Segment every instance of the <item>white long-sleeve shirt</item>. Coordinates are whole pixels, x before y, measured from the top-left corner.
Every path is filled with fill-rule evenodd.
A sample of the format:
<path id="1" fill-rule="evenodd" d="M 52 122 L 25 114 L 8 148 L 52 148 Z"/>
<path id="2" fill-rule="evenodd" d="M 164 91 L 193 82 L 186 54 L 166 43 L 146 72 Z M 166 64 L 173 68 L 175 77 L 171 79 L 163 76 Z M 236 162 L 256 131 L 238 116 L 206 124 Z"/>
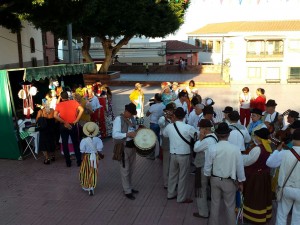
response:
<path id="1" fill-rule="evenodd" d="M 121 130 L 121 120 L 120 116 L 117 116 L 114 121 L 113 123 L 113 127 L 112 136 L 114 139 L 122 139 L 126 138 L 127 131 L 126 133 L 122 133 Z M 128 132 L 136 131 L 134 127 L 128 127 Z M 132 140 L 132 138 L 128 137 L 127 137 L 126 141 Z M 130 119 L 129 120 L 132 122 Z"/>
<path id="2" fill-rule="evenodd" d="M 249 166 L 255 163 L 258 159 L 260 155 L 261 151 L 260 147 L 258 146 L 254 147 L 249 153 L 250 154 L 245 155 L 242 155 L 243 159 L 243 162 L 244 166 Z"/>
<path id="3" fill-rule="evenodd" d="M 94 148 L 93 150 L 88 143 L 88 140 L 89 139 L 85 138 L 81 140 L 80 145 L 80 152 L 83 153 L 92 153 L 94 152 Z M 98 137 L 93 137 L 92 139 L 91 137 L 93 145 L 97 151 L 97 152 L 101 152 L 103 148 L 103 145 L 102 140 Z"/>
<path id="4" fill-rule="evenodd" d="M 165 137 L 169 137 L 170 141 L 170 153 L 173 154 L 190 154 L 190 146 L 180 137 L 175 128 L 173 123 L 168 125 L 167 125 L 165 129 L 163 130 L 163 134 Z M 194 132 L 198 133 L 198 131 L 193 127 L 181 121 L 176 121 L 176 124 L 181 135 L 188 141 L 190 141 L 193 136 L 194 138 Z"/>
<path id="5" fill-rule="evenodd" d="M 227 141 L 221 140 L 216 144 L 211 146 L 208 151 L 205 158 L 204 175 L 209 176 L 214 175 L 223 178 L 230 178 L 234 180 L 241 182 L 246 180 L 242 156 L 240 150 L 237 146 L 232 144 Z"/>
<path id="6" fill-rule="evenodd" d="M 283 150 L 283 149 L 280 151 L 277 150 L 273 151 L 273 152 L 269 157 L 266 162 L 266 165 L 271 168 L 276 168 L 280 166 L 281 164 L 284 153 L 284 151 L 289 151 L 287 150 Z"/>
<path id="7" fill-rule="evenodd" d="M 188 124 L 192 126 L 197 129 L 198 129 L 198 123 L 203 117 L 203 113 L 202 113 L 198 115 L 194 112 L 196 111 L 194 109 L 189 115 L 188 120 Z"/>
<path id="8" fill-rule="evenodd" d="M 229 124 L 229 126 L 232 130 L 230 133 L 228 140 L 231 143 L 237 145 L 240 149 L 240 151 L 245 151 L 245 143 L 249 143 L 251 141 L 251 137 L 246 127 L 240 124 L 239 124 L 233 123 L 235 124 Z M 241 132 L 241 133 L 235 128 L 237 127 Z"/>

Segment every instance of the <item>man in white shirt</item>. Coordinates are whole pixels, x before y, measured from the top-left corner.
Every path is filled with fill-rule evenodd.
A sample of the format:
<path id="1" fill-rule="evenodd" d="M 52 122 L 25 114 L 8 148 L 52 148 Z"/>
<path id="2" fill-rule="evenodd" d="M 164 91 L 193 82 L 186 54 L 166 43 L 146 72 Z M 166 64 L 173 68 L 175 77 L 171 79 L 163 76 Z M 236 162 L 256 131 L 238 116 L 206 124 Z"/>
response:
<path id="1" fill-rule="evenodd" d="M 154 97 L 154 100 L 155 104 L 151 105 L 149 109 L 146 114 L 147 117 L 150 116 L 150 129 L 153 130 L 157 137 L 158 142 L 158 146 L 160 146 L 160 128 L 158 124 L 158 121 L 161 116 L 163 116 L 164 111 L 163 111 L 165 108 L 165 106 L 162 101 L 161 94 L 157 93 L 156 93 Z M 146 158 L 154 160 L 155 158 L 155 152 L 153 152 L 153 154 Z"/>
<path id="2" fill-rule="evenodd" d="M 210 212 L 209 225 L 217 225 L 221 224 L 219 221 L 219 212 L 221 203 L 220 202 L 223 197 L 226 208 L 225 209 L 225 221 L 222 222 L 230 225 L 235 224 L 235 207 L 236 185 L 236 181 L 238 181 L 239 190 L 243 191 L 243 186 L 242 182 L 246 180 L 244 170 L 243 162 L 241 153 L 239 148 L 232 144 L 227 141 L 231 130 L 227 123 L 221 122 L 215 132 L 216 132 L 219 141 L 218 143 L 210 147 L 208 153 L 205 158 L 204 175 L 210 177 L 211 189 L 211 208 Z"/>
<path id="3" fill-rule="evenodd" d="M 240 120 L 240 116 L 238 112 L 236 111 L 231 111 L 228 116 L 229 120 L 229 126 L 232 130 L 230 133 L 228 140 L 231 143 L 237 145 L 240 149 L 240 151 L 245 151 L 245 143 L 249 143 L 251 141 L 251 137 L 247 129 L 244 125 L 239 124 L 238 121 Z"/>
<path id="4" fill-rule="evenodd" d="M 271 133 L 276 132 L 283 128 L 285 125 L 283 118 L 284 117 L 277 112 L 276 113 L 276 109 L 277 103 L 274 101 L 276 100 L 269 99 L 265 105 L 266 106 L 266 110 L 263 117 L 263 121 Z"/>
<path id="5" fill-rule="evenodd" d="M 276 168 L 280 166 L 281 164 L 282 159 L 284 154 L 284 151 L 281 151 L 283 144 L 283 143 L 278 146 L 277 145 L 277 149 L 273 151 L 273 152 L 269 157 L 266 163 L 270 168 Z M 297 119 L 290 127 L 290 132 L 292 136 L 295 130 L 300 128 L 300 121 L 298 120 Z M 293 140 L 290 144 L 289 142 L 288 145 L 289 147 L 293 147 Z"/>
<path id="6" fill-rule="evenodd" d="M 204 218 L 208 218 L 209 214 L 207 196 L 208 178 L 204 174 L 204 168 L 205 156 L 210 146 L 216 144 L 218 140 L 216 136 L 213 132 L 214 130 L 213 126 L 210 121 L 211 120 L 203 119 L 199 123 L 200 131 L 199 140 L 195 142 L 194 148 L 194 152 L 196 152 L 196 156 L 194 162 L 196 168 L 195 177 L 195 192 L 197 204 L 198 212 L 193 213 L 193 217 Z"/>
<path id="7" fill-rule="evenodd" d="M 292 216 L 291 225 L 295 225 L 299 224 L 300 218 L 300 164 L 298 160 L 291 151 L 286 150 L 282 152 L 282 156 L 280 161 L 276 160 L 276 157 L 271 157 L 276 151 L 271 155 L 267 161 L 267 165 L 270 167 L 277 167 L 280 162 L 280 167 L 278 181 L 278 186 L 283 188 L 283 194 L 281 199 L 278 203 L 276 222 L 276 225 L 287 225 L 287 218 L 290 211 L 292 208 Z M 293 133 L 293 148 L 299 156 L 300 153 L 300 129 L 296 129 Z M 297 163 L 294 169 L 293 168 L 296 162 Z"/>
<path id="8" fill-rule="evenodd" d="M 124 149 L 122 156 L 122 160 L 120 162 L 120 168 L 123 190 L 125 195 L 128 199 L 132 200 L 136 199 L 135 198 L 132 193 L 138 193 L 138 191 L 133 188 L 132 181 L 132 177 L 136 162 L 136 151 L 134 145 L 133 139 L 136 135 L 136 121 L 133 116 L 137 114 L 135 104 L 131 103 L 125 105 L 124 113 L 116 117 L 113 123 L 113 129 L 112 136 L 114 140 L 115 149 L 117 144 L 121 144 Z"/>
<path id="9" fill-rule="evenodd" d="M 229 113 L 233 111 L 233 108 L 230 106 L 226 106 L 224 110 L 222 111 L 223 113 L 224 119 L 223 117 L 222 122 L 225 122 L 229 124 L 229 116 L 228 118 Z"/>
<path id="10" fill-rule="evenodd" d="M 164 189 L 167 189 L 168 185 L 169 172 L 170 156 L 170 143 L 169 138 L 162 135 L 161 142 L 161 146 L 163 153 L 163 175 Z M 158 123 L 160 127 L 162 134 L 167 125 L 168 125 L 172 123 L 174 118 L 174 112 L 176 108 L 176 106 L 174 102 L 170 102 L 172 103 L 167 104 L 165 109 L 164 110 L 164 116 L 161 116 L 159 119 Z"/>
<path id="11" fill-rule="evenodd" d="M 167 125 L 163 132 L 163 136 L 169 137 L 170 143 L 170 164 L 168 186 L 168 200 L 177 198 L 177 203 L 189 203 L 193 202 L 191 199 L 187 198 L 187 178 L 189 173 L 190 161 L 190 145 L 183 140 L 183 138 L 188 142 L 190 142 L 192 138 L 197 131 L 194 127 L 184 123 L 183 120 L 185 116 L 185 113 L 182 107 L 178 107 L 174 112 L 175 118 L 175 122 L 171 124 Z M 176 185 L 178 182 L 177 195 L 176 194 Z M 178 131 L 177 133 L 175 126 L 177 127 Z M 182 138 L 179 133 L 184 137 Z"/>
<path id="12" fill-rule="evenodd" d="M 175 103 L 177 108 L 180 107 L 182 107 L 185 113 L 186 113 L 186 117 L 185 117 L 187 120 L 188 107 L 187 103 L 188 97 L 188 95 L 186 91 L 181 91 L 178 95 L 178 99 L 177 99 L 173 102 Z"/>
<path id="13" fill-rule="evenodd" d="M 204 109 L 204 105 L 200 103 L 200 104 L 195 105 L 194 109 L 189 115 L 188 120 L 188 124 L 192 126 L 196 129 L 198 129 L 198 125 L 199 121 L 203 118 L 203 114 L 202 110 Z"/>

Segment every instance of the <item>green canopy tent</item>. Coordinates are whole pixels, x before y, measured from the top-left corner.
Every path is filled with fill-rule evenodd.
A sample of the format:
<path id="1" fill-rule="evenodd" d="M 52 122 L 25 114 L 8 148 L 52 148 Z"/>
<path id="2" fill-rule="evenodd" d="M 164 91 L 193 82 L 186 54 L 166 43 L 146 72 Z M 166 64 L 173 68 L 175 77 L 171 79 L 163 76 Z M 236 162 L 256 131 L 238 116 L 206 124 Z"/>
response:
<path id="1" fill-rule="evenodd" d="M 17 118 L 16 117 L 14 106 L 14 102 L 12 93 L 10 85 L 9 72 L 15 70 L 0 70 L 0 122 L 1 126 L 0 131 L 0 142 L 2 146 L 0 150 L 0 158 L 13 159 L 22 159 L 21 151 L 21 147 L 18 143 L 18 132 L 19 128 L 16 120 L 13 120 L 13 117 Z M 88 73 L 92 72 L 94 68 L 94 63 L 85 63 L 83 64 L 65 64 L 50 66 L 41 67 L 37 67 L 22 69 L 15 69 L 18 70 L 24 70 L 24 75 L 23 80 L 26 81 L 30 81 L 30 82 L 34 80 L 39 81 L 40 79 L 61 77 L 59 76 L 74 75 Z"/>

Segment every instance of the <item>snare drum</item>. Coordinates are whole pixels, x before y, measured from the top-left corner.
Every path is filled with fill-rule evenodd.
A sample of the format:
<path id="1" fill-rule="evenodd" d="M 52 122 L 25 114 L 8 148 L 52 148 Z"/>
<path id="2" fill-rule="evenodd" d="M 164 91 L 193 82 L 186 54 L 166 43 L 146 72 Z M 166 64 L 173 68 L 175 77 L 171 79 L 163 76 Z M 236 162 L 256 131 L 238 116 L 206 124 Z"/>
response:
<path id="1" fill-rule="evenodd" d="M 155 149 L 155 147 L 157 139 L 156 135 L 151 129 L 145 128 L 141 128 L 143 129 L 139 129 L 134 139 L 134 143 L 136 147 L 137 154 L 143 157 L 145 157 L 151 154 Z"/>

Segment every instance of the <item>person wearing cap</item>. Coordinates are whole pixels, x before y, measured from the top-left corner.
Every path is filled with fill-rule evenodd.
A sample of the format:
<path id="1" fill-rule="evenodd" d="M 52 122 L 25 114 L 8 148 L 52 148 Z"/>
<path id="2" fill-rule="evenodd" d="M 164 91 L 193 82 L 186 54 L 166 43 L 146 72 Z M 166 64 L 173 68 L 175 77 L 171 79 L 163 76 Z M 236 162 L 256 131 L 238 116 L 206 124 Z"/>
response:
<path id="1" fill-rule="evenodd" d="M 202 119 L 199 123 L 200 130 L 199 139 L 194 146 L 194 152 L 196 152 L 196 156 L 194 162 L 196 168 L 195 175 L 195 194 L 198 212 L 193 213 L 193 217 L 204 218 L 209 218 L 209 213 L 207 197 L 208 179 L 204 174 L 204 168 L 205 156 L 210 146 L 215 145 L 218 141 L 217 137 L 214 133 L 214 129 L 211 121 L 206 119 Z"/>
<path id="2" fill-rule="evenodd" d="M 229 121 L 228 114 L 233 111 L 233 108 L 230 106 L 226 106 L 224 110 L 222 111 L 223 113 L 224 119 L 223 117 L 222 122 L 227 122 L 225 123 L 229 124 Z"/>
<path id="3" fill-rule="evenodd" d="M 243 184 L 242 182 L 246 180 L 245 176 L 242 156 L 240 150 L 237 146 L 232 144 L 228 142 L 228 138 L 231 131 L 227 123 L 221 122 L 215 132 L 219 140 L 217 144 L 211 146 L 205 157 L 204 175 L 210 177 L 211 191 L 211 204 L 209 221 L 208 225 L 217 225 L 221 224 L 219 221 L 219 214 L 220 206 L 225 204 L 225 217 L 223 223 L 232 225 L 236 223 L 235 206 L 236 192 L 237 188 L 236 185 L 236 181 L 238 184 L 238 188 L 243 192 Z M 220 204 L 223 199 L 224 204 Z"/>
<path id="4" fill-rule="evenodd" d="M 188 124 L 192 126 L 196 129 L 198 129 L 198 123 L 203 117 L 203 113 L 204 105 L 202 103 L 198 103 L 192 108 L 194 108 L 189 115 L 188 120 Z"/>
<path id="5" fill-rule="evenodd" d="M 104 155 L 101 153 L 103 148 L 103 144 L 101 139 L 97 136 L 99 133 L 99 127 L 96 123 L 92 122 L 87 122 L 83 127 L 83 132 L 86 137 L 81 140 L 80 145 L 80 151 L 82 154 L 82 161 L 79 174 L 79 178 L 81 186 L 84 191 L 88 191 L 89 195 L 94 195 L 94 192 L 97 182 L 99 159 L 103 159 Z"/>
<path id="6" fill-rule="evenodd" d="M 265 224 L 271 219 L 272 215 L 272 196 L 271 181 L 270 168 L 265 164 L 272 150 L 268 140 L 270 134 L 267 128 L 262 128 L 255 131 L 254 134 L 254 139 L 255 147 L 253 147 L 247 155 L 243 155 L 243 161 L 245 168 L 246 181 L 244 183 L 244 189 L 243 194 L 244 198 L 243 211 L 244 218 L 253 223 L 258 224 Z"/>
<path id="7" fill-rule="evenodd" d="M 136 105 L 132 103 L 128 103 L 125 107 L 124 113 L 116 117 L 113 123 L 113 130 L 112 135 L 114 142 L 114 148 L 121 148 L 121 151 L 123 151 L 122 158 L 119 163 L 120 165 L 120 170 L 123 190 L 126 197 L 131 200 L 135 199 L 134 194 L 139 192 L 137 190 L 133 189 L 132 178 L 136 162 L 136 152 L 133 139 L 136 135 L 136 121 L 133 116 L 137 114 Z"/>
<path id="8" fill-rule="evenodd" d="M 273 152 L 267 161 L 267 165 L 272 168 L 280 167 L 278 182 L 278 186 L 283 188 L 283 192 L 281 200 L 278 203 L 276 219 L 276 224 L 281 225 L 286 225 L 289 213 L 292 208 L 292 215 L 291 224 L 294 225 L 299 224 L 300 218 L 300 166 L 299 162 L 295 156 L 291 151 L 287 150 L 282 150 L 278 149 Z M 299 156 L 300 152 L 300 128 L 294 130 L 292 137 L 293 143 L 293 148 Z M 273 157 L 274 154 L 279 155 L 277 151 L 281 152 L 279 161 L 277 157 Z M 292 170 L 294 166 L 296 167 Z"/>
<path id="9" fill-rule="evenodd" d="M 66 163 L 67 167 L 71 167 L 71 163 L 69 149 L 68 145 L 69 135 L 72 141 L 77 161 L 77 166 L 81 166 L 81 155 L 79 147 L 79 140 L 78 123 L 84 110 L 80 104 L 75 100 L 68 100 L 68 92 L 64 91 L 60 93 L 61 102 L 57 104 L 54 113 L 54 117 L 60 124 L 60 133 L 62 140 L 63 150 Z"/>
<path id="10" fill-rule="evenodd" d="M 256 93 L 257 97 L 256 98 L 252 97 L 250 101 L 250 108 L 255 108 L 259 109 L 263 112 L 265 111 L 266 107 L 265 105 L 266 101 L 265 90 L 262 88 L 257 88 Z"/>
<path id="11" fill-rule="evenodd" d="M 143 125 L 144 121 L 144 93 L 141 87 L 143 86 L 139 83 L 136 83 L 135 85 L 135 89 L 133 90 L 129 96 L 130 101 L 135 105 L 136 105 L 136 112 L 137 110 L 136 119 L 136 123 L 139 125 Z"/>
<path id="12" fill-rule="evenodd" d="M 254 135 L 254 133 L 255 131 L 260 129 L 264 127 L 266 128 L 266 125 L 263 123 L 262 118 L 262 111 L 260 109 L 256 108 L 252 109 L 251 110 L 251 118 L 252 122 L 250 122 L 247 128 L 249 133 L 253 139 Z"/>
<path id="13" fill-rule="evenodd" d="M 213 107 L 211 106 L 205 106 L 203 109 L 203 119 L 207 119 L 211 121 L 212 125 L 213 125 L 215 124 L 213 119 L 214 111 Z M 199 125 L 198 126 L 199 128 Z"/>
<path id="14" fill-rule="evenodd" d="M 244 87 L 242 90 L 242 92 L 239 97 L 240 107 L 240 122 L 241 124 L 246 126 L 247 127 L 250 121 L 250 106 L 251 94 L 248 87 Z"/>
<path id="15" fill-rule="evenodd" d="M 168 185 L 169 170 L 170 158 L 170 145 L 169 138 L 162 135 L 161 138 L 161 145 L 163 156 L 163 176 L 164 188 L 167 189 Z M 164 115 L 159 118 L 158 123 L 160 127 L 162 133 L 168 124 L 173 123 L 174 117 L 174 112 L 176 108 L 176 106 L 174 102 L 172 102 L 168 104 L 164 110 Z"/>
<path id="16" fill-rule="evenodd" d="M 282 143 L 280 143 L 270 156 L 268 160 L 267 161 L 267 165 L 272 168 L 276 168 L 280 166 L 282 161 L 284 151 L 281 151 L 284 145 L 283 141 Z M 293 133 L 294 133 L 296 129 L 300 129 L 300 120 L 297 120 L 290 126 L 291 138 L 293 138 Z M 293 139 L 290 143 L 286 144 L 287 147 L 293 147 Z"/>
<path id="17" fill-rule="evenodd" d="M 161 116 L 163 116 L 165 107 L 164 103 L 163 105 L 161 94 L 157 93 L 156 93 L 154 97 L 154 100 L 155 104 L 151 105 L 149 109 L 146 114 L 147 117 L 151 116 L 150 117 L 150 129 L 153 130 L 157 137 L 158 142 L 158 146 L 160 146 L 160 128 L 158 124 L 158 121 Z M 153 152 L 148 158 L 154 160 L 155 158 L 155 152 Z"/>
<path id="18" fill-rule="evenodd" d="M 251 137 L 247 129 L 244 125 L 238 123 L 239 119 L 240 121 L 240 116 L 238 112 L 239 111 L 233 111 L 228 114 L 229 121 L 229 126 L 232 130 L 230 133 L 228 140 L 229 142 L 238 146 L 242 152 L 245 151 L 245 143 L 250 143 L 251 139 Z"/>
<path id="19" fill-rule="evenodd" d="M 269 99 L 266 104 L 266 111 L 262 119 L 265 124 L 271 133 L 275 132 L 275 133 L 281 129 L 285 126 L 283 118 L 283 116 L 279 114 L 276 110 L 277 103 L 273 99 Z"/>
<path id="20" fill-rule="evenodd" d="M 163 135 L 169 138 L 170 142 L 170 164 L 168 186 L 168 196 L 167 196 L 169 200 L 177 198 L 177 203 L 190 203 L 193 201 L 188 198 L 188 183 L 187 185 L 190 165 L 190 156 L 191 152 L 190 145 L 184 141 L 184 139 L 189 143 L 194 136 L 197 131 L 195 128 L 183 122 L 186 113 L 182 107 L 179 107 L 174 111 L 175 119 L 174 123 L 168 125 L 163 131 Z M 176 192 L 176 186 L 178 182 L 178 187 Z M 177 126 L 178 132 L 176 129 Z"/>

